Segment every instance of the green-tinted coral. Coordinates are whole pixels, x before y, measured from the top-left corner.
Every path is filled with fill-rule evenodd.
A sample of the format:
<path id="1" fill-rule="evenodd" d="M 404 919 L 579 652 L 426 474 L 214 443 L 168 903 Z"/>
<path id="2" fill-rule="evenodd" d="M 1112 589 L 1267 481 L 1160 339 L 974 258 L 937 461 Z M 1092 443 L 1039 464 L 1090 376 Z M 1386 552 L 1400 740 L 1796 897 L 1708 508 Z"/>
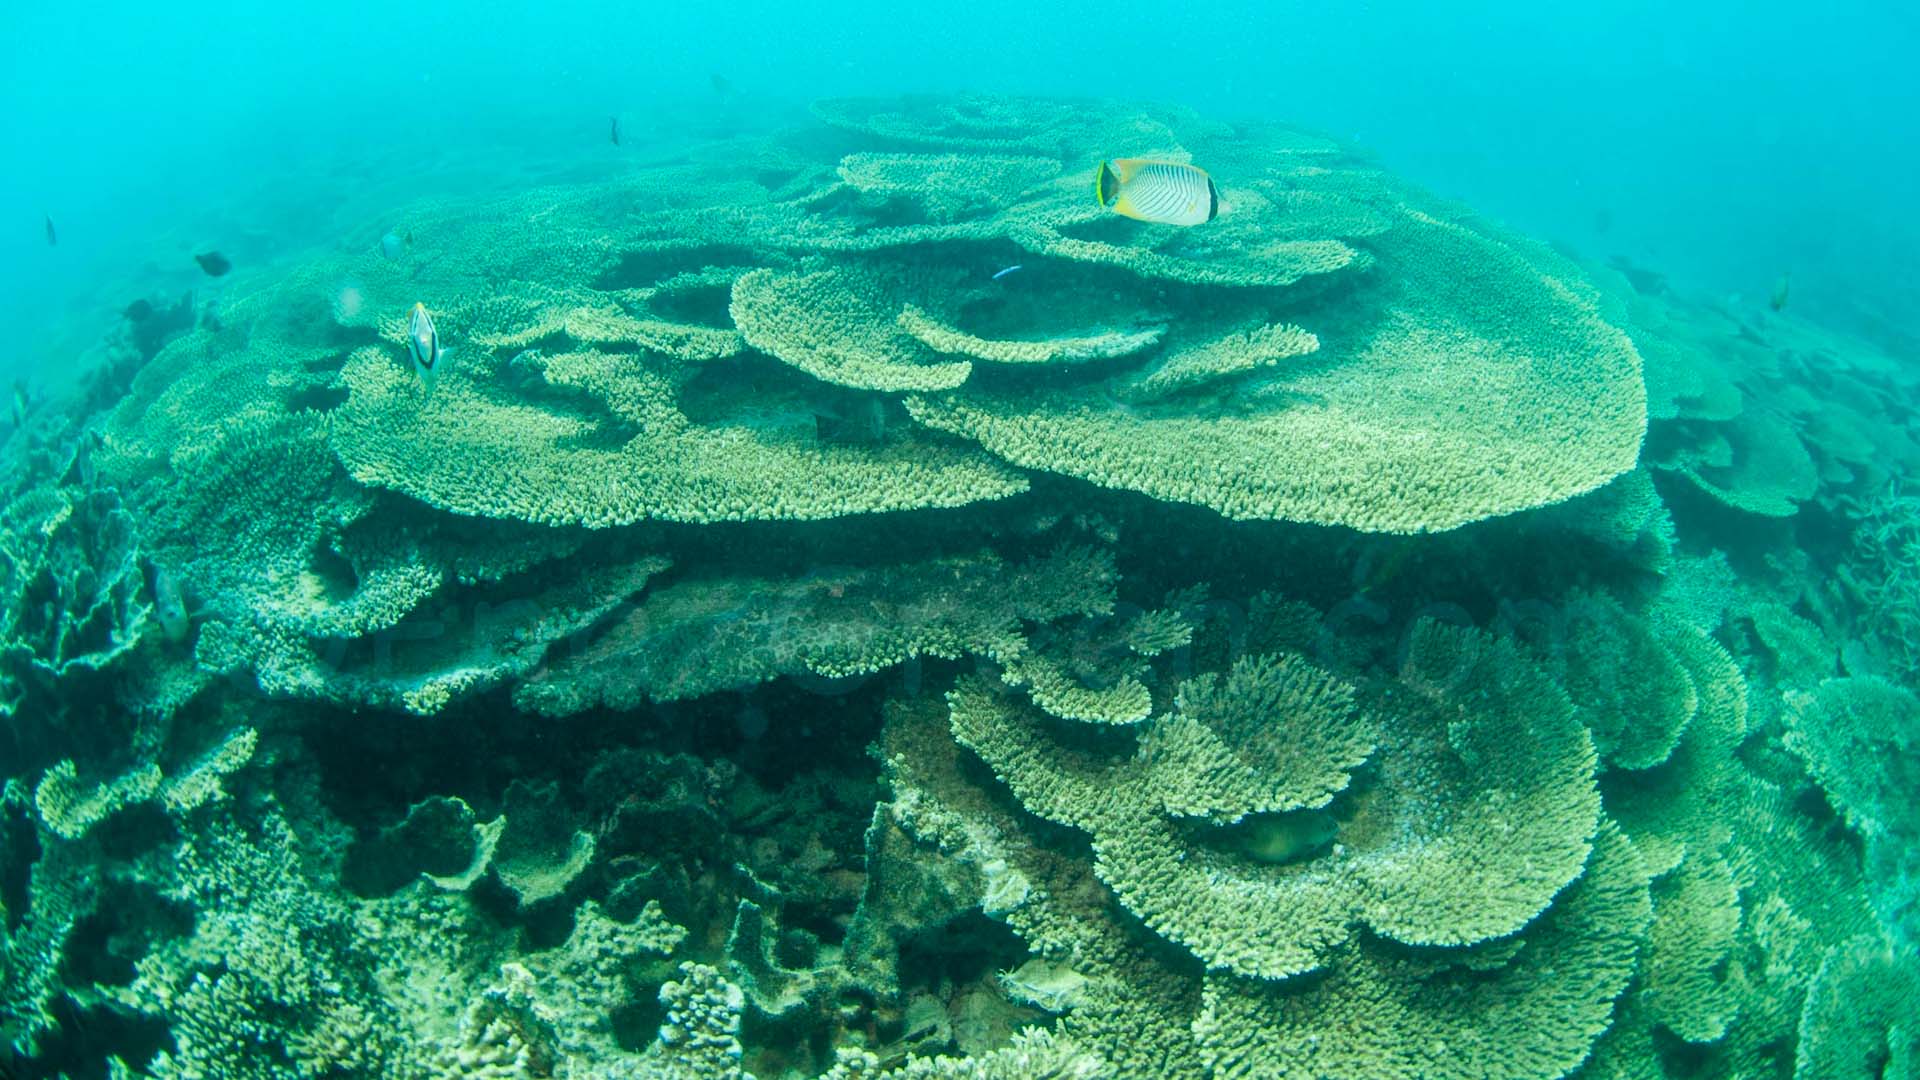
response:
<path id="1" fill-rule="evenodd" d="M 837 170 L 842 180 L 859 192 L 907 199 L 923 208 L 929 217 L 938 221 L 951 220 L 1006 205 L 1026 189 L 1051 179 L 1059 172 L 1059 162 L 1043 158 L 961 154 L 894 154 L 856 153 L 842 159 Z"/>
<path id="2" fill-rule="evenodd" d="M 1111 606 L 1114 572 L 1109 558 L 1091 550 L 1065 549 L 1014 567 L 989 554 L 891 566 L 829 567 L 797 579 L 691 579 L 658 589 L 574 650 L 520 684 L 515 697 L 524 708 L 562 715 L 598 704 L 631 709 L 643 700 L 672 701 L 725 689 L 743 689 L 783 675 L 839 678 L 869 674 L 921 655 L 954 658 L 970 653 L 1010 658 L 1022 650 L 1021 622 L 1050 620 L 1077 613 L 1095 613 Z"/>
<path id="3" fill-rule="evenodd" d="M 46 695 L 71 676 L 106 667 L 135 648 L 152 621 L 152 602 L 142 570 L 136 524 L 114 489 L 89 491 L 77 486 L 38 486 L 0 508 L 0 714 L 11 713 L 30 690 Z"/>
<path id="4" fill-rule="evenodd" d="M 1078 363 L 1130 355 L 1158 343 L 1166 327 L 1152 324 L 1138 329 L 1113 330 L 1089 330 L 1083 333 L 1018 339 L 987 339 L 949 325 L 924 310 L 910 303 L 903 306 L 896 321 L 908 335 L 936 352 L 1000 364 Z"/>
<path id="5" fill-rule="evenodd" d="M 1178 717 L 1151 725 L 1132 757 L 1093 747 L 1080 748 L 1035 711 L 978 683 L 963 683 L 952 695 L 952 720 L 958 740 L 979 753 L 1031 811 L 1091 833 L 1098 873 L 1148 926 L 1185 946 L 1212 967 L 1274 979 L 1313 970 L 1361 924 L 1409 944 L 1461 945 L 1510 933 L 1538 914 L 1579 870 L 1598 811 L 1592 745 L 1560 693 L 1509 646 L 1429 622 L 1418 629 L 1398 686 L 1380 699 L 1396 718 L 1383 726 L 1374 781 L 1331 810 L 1316 810 L 1342 790 L 1371 745 L 1370 725 L 1355 718 L 1351 690 L 1297 660 L 1242 666 L 1217 689 L 1206 680 L 1182 688 Z M 1330 815 L 1317 822 L 1248 821 L 1217 837 L 1177 827 L 1178 816 L 1204 816 L 1226 821 L 1290 811 Z"/>
<path id="6" fill-rule="evenodd" d="M 1481 947 L 1487 957 L 1412 954 L 1357 944 L 1339 958 L 1326 978 L 1297 991 L 1285 987 L 1246 986 L 1223 976 L 1210 977 L 1202 1013 L 1194 1022 L 1195 1037 L 1214 1077 L 1551 1077 L 1564 1075 L 1584 1060 L 1593 1041 L 1608 1025 L 1614 1001 L 1632 973 L 1635 947 L 1650 918 L 1644 873 L 1629 843 L 1611 826 L 1600 829 L 1588 868 L 1526 933 L 1516 956 L 1496 944 Z"/>
<path id="7" fill-rule="evenodd" d="M 1858 937 L 1834 948 L 1825 958 L 1811 988 L 1800 1023 L 1796 1077 L 1842 1080 L 1875 1077 L 1911 1077 L 1920 1073 L 1920 1020 L 1916 1020 L 1914 1005 L 1920 998 L 1920 963 L 1909 953 L 1897 953 L 1882 942 Z"/>
<path id="8" fill-rule="evenodd" d="M 602 164 L 527 165 L 497 196 L 444 195 L 341 230 L 338 245 L 244 266 L 159 320 L 114 327 L 68 413 L 37 402 L 0 459 L 0 1073 L 222 1077 L 778 1077 L 1677 1076 L 1898 1075 L 1911 1070 L 1915 882 L 1905 476 L 1920 467 L 1911 366 L 1791 315 L 1690 298 L 1639 268 L 1592 268 L 1398 182 L 1350 146 L 1267 122 L 1216 123 L 1173 108 L 977 97 L 823 102 L 803 129 L 670 138 L 639 123 Z M 1195 162 L 1216 180 L 1220 216 L 1192 230 L 1132 222 L 1096 204 L 1091 171 L 1113 155 Z M 419 301 L 450 348 L 431 392 L 410 371 L 403 331 Z"/>
<path id="9" fill-rule="evenodd" d="M 1695 686 L 1666 640 L 1680 631 L 1641 618 L 1604 593 L 1574 592 L 1545 619 L 1521 623 L 1520 633 L 1536 646 L 1567 691 L 1603 758 L 1621 767 L 1639 770 L 1659 763 L 1671 753 L 1697 706 Z"/>
<path id="10" fill-rule="evenodd" d="M 1567 498 L 1598 485 L 1633 465 L 1645 423 L 1637 356 L 1623 336 L 1600 320 L 1573 291 L 1488 235 L 1412 213 L 1382 238 L 1382 279 L 1393 282 L 1359 320 L 1349 313 L 1320 333 L 1339 347 L 1321 349 L 1326 361 L 1276 378 L 1261 396 L 1202 412 L 1176 403 L 1134 407 L 1086 390 L 974 391 L 910 398 L 909 407 L 922 422 L 975 439 L 1016 465 L 1057 471 L 1164 499 L 1201 503 L 1234 518 L 1280 518 L 1398 532 L 1434 530 Z"/>
<path id="11" fill-rule="evenodd" d="M 611 415 L 545 408 L 497 384 L 444 375 L 432 397 L 423 394 L 410 374 L 381 352 L 362 350 L 342 372 L 352 395 L 333 425 L 332 444 L 359 482 L 398 490 L 454 512 L 551 524 L 618 525 L 650 518 L 694 522 L 759 519 L 814 519 L 866 512 L 955 505 L 1012 495 L 1026 488 L 1023 479 L 975 454 L 902 432 L 876 448 L 816 445 L 810 428 L 803 433 L 739 421 L 696 424 L 674 406 L 669 381 L 636 357 L 584 353 L 543 365 L 548 381 L 585 388 L 607 400 Z"/>
<path id="12" fill-rule="evenodd" d="M 1173 348 L 1155 367 L 1125 384 L 1121 393 L 1131 401 L 1152 401 L 1228 377 L 1315 352 L 1321 346 L 1317 337 L 1293 325 L 1271 324 L 1233 330 Z"/>
<path id="13" fill-rule="evenodd" d="M 1812 773 L 1850 823 L 1867 836 L 1883 836 L 1892 832 L 1920 838 L 1920 816 L 1913 793 L 1920 790 L 1920 702 L 1906 689 L 1872 677 L 1824 680 L 1815 691 L 1790 695 L 1786 744 L 1806 761 Z"/>
<path id="14" fill-rule="evenodd" d="M 968 361 L 943 360 L 895 324 L 911 292 L 885 274 L 855 266 L 798 275 L 762 269 L 742 276 L 733 287 L 732 316 L 751 345 L 811 375 L 834 384 L 865 390 L 898 391 L 949 389 L 965 381 L 972 370 Z"/>

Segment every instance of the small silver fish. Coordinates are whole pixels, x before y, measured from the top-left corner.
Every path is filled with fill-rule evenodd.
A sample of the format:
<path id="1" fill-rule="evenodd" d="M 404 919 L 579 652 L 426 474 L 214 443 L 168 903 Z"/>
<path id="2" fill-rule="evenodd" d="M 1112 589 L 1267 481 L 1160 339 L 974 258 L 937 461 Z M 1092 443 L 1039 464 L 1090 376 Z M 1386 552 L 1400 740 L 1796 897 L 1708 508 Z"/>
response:
<path id="1" fill-rule="evenodd" d="M 423 303 L 416 302 L 409 317 L 407 332 L 407 345 L 417 373 L 427 391 L 431 392 L 436 383 L 440 364 L 451 352 L 441 347 L 434 324 Z"/>
<path id="2" fill-rule="evenodd" d="M 990 280 L 998 280 L 1010 274 L 1023 269 L 1023 264 L 1014 264 L 998 271 L 992 275 Z"/>
<path id="3" fill-rule="evenodd" d="M 166 569 L 155 566 L 153 578 L 153 589 L 155 596 L 154 617 L 165 638 L 170 642 L 177 644 L 185 640 L 191 629 L 191 618 L 184 592 L 174 577 Z"/>

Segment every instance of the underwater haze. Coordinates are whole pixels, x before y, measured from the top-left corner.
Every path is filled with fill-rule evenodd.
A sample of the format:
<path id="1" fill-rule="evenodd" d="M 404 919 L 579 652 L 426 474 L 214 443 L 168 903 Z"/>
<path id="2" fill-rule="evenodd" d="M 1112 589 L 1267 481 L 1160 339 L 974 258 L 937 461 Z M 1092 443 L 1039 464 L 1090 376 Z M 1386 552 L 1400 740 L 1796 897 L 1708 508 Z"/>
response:
<path id="1" fill-rule="evenodd" d="M 1176 17 L 1148 5 L 1100 11 L 989 0 L 958 14 L 927 5 L 423 4 L 400 10 L 358 2 L 288 5 L 269 14 L 252 5 L 100 5 L 86 18 L 25 4 L 0 14 L 1 201 L 16 222 L 0 239 L 0 317 L 40 339 L 51 323 L 99 321 L 106 280 L 125 290 L 142 271 L 193 282 L 187 248 L 242 244 L 257 259 L 337 237 L 343 207 L 376 212 L 382 197 L 498 181 L 530 167 L 605 164 L 604 117 L 624 113 L 638 126 L 760 120 L 826 95 L 958 91 L 1102 96 L 1171 101 L 1227 116 L 1284 119 L 1356 141 L 1438 192 L 1596 256 L 1622 254 L 1719 294 L 1761 303 L 1780 274 L 1792 273 L 1798 301 L 1879 332 L 1911 337 L 1920 231 L 1910 200 L 1920 154 L 1910 117 L 1920 101 L 1920 14 L 1904 3 L 1779 4 L 1613 2 L 1566 12 L 1541 4 L 1222 4 Z M 722 109 L 708 83 L 717 73 L 740 92 Z M 41 215 L 56 221 L 61 250 L 45 251 Z"/>
<path id="2" fill-rule="evenodd" d="M 14 329 L 0 408 L 0 1078 L 850 1080 L 1880 1078 L 1920 1069 L 1920 220 L 1912 211 L 1920 17 L 1900 5 L 1260 5 L 1100 9 L 987 1 L 957 12 L 924 5 L 136 5 L 0 12 L 0 316 Z"/>

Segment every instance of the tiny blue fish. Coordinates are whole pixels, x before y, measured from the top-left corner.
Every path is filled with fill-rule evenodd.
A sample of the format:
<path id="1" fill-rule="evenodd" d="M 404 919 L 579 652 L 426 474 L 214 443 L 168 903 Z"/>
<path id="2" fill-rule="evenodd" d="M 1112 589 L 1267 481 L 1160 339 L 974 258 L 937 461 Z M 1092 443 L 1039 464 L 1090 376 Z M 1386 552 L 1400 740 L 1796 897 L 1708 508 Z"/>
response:
<path id="1" fill-rule="evenodd" d="M 992 275 L 991 280 L 998 280 L 1012 273 L 1023 269 L 1022 264 L 1015 264 L 1002 269 Z"/>

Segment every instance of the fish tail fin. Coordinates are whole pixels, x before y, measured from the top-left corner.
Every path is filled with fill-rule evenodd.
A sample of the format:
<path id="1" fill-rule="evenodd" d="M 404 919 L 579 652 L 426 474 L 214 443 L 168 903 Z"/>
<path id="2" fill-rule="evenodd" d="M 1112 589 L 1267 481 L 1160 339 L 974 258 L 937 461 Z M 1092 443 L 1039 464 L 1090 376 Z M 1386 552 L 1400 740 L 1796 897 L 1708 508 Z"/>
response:
<path id="1" fill-rule="evenodd" d="M 1097 201 L 1102 206 L 1111 206 L 1117 195 L 1119 180 L 1109 161 L 1102 160 L 1096 172 L 1094 187 Z"/>

